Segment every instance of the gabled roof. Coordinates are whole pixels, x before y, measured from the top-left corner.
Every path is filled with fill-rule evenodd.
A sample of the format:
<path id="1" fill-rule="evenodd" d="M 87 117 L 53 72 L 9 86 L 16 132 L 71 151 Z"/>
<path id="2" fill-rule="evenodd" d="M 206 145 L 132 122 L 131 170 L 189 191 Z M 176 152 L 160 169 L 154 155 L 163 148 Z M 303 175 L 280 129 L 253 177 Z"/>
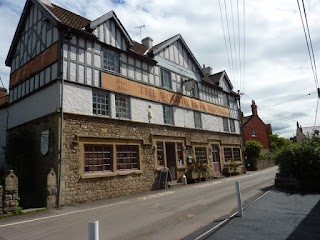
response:
<path id="1" fill-rule="evenodd" d="M 180 34 L 178 34 L 152 47 L 148 52 L 148 54 L 156 55 L 162 50 L 176 41 L 180 40 L 185 48 L 186 48 L 188 53 L 194 61 L 203 77 L 205 74 L 199 63 L 193 54 L 184 40 Z"/>
<path id="2" fill-rule="evenodd" d="M 230 87 L 230 89 L 233 89 L 233 86 L 225 70 L 222 71 L 209 76 L 210 79 L 214 81 L 213 82 L 217 85 L 219 85 L 223 78 L 225 77 Z"/>
<path id="3" fill-rule="evenodd" d="M 84 29 L 91 21 L 85 18 L 70 11 L 60 7 L 54 4 L 43 1 L 37 0 L 27 0 L 23 10 L 12 42 L 5 62 L 7 66 L 11 66 L 13 51 L 18 43 L 19 37 L 20 32 L 22 31 L 32 5 L 33 4 L 39 8 L 46 17 L 54 26 L 59 27 L 65 28 L 79 32 L 83 34 L 92 38 L 96 38 L 97 37 Z"/>
<path id="4" fill-rule="evenodd" d="M 243 125 L 244 126 L 248 124 L 249 122 L 253 117 L 253 115 L 249 116 L 243 117 L 242 121 Z"/>
<path id="5" fill-rule="evenodd" d="M 120 21 L 116 15 L 114 11 L 111 11 L 107 13 L 91 22 L 90 25 L 90 29 L 96 29 L 96 27 L 100 25 L 106 21 L 112 18 L 113 19 L 114 19 L 118 26 L 121 30 L 123 34 L 124 34 L 130 45 L 134 44 L 131 38 L 125 29 Z"/>

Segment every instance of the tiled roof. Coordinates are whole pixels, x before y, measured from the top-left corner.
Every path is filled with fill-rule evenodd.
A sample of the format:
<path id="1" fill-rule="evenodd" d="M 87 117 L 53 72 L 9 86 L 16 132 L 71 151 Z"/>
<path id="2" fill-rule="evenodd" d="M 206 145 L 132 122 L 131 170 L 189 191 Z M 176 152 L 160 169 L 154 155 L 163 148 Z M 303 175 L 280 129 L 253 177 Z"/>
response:
<path id="1" fill-rule="evenodd" d="M 220 71 L 222 72 L 219 72 L 209 76 L 210 79 L 217 85 L 219 85 L 219 81 L 220 81 L 222 74 L 223 76 L 224 71 Z"/>
<path id="2" fill-rule="evenodd" d="M 91 21 L 83 17 L 72 12 L 54 4 L 51 4 L 51 6 L 47 5 L 46 6 L 56 18 L 58 18 L 62 24 L 71 28 L 79 30 L 82 30 L 91 23 Z"/>
<path id="3" fill-rule="evenodd" d="M 133 45 L 131 46 L 130 50 L 141 55 L 144 55 L 145 53 L 148 49 L 147 47 L 142 44 L 135 41 L 133 41 Z"/>
<path id="4" fill-rule="evenodd" d="M 315 131 L 317 130 L 320 131 L 320 126 L 316 126 L 312 127 L 303 127 L 301 128 L 303 133 L 307 138 L 311 138 L 314 133 L 315 135 Z"/>
<path id="5" fill-rule="evenodd" d="M 243 125 L 245 125 L 252 119 L 253 115 L 249 116 L 243 117 L 242 121 Z"/>

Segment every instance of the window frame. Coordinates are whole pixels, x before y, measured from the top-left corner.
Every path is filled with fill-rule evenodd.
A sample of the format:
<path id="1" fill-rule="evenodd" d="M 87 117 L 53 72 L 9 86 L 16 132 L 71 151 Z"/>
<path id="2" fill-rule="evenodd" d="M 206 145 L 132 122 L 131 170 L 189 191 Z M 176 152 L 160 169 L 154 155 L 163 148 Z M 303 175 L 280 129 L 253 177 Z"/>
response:
<path id="1" fill-rule="evenodd" d="M 194 146 L 193 150 L 194 152 L 194 158 L 197 163 L 204 164 L 208 164 L 208 151 L 207 146 Z M 200 150 L 202 153 L 204 149 L 205 155 L 200 155 L 206 159 L 198 159 L 197 152 L 199 153 Z"/>
<path id="2" fill-rule="evenodd" d="M 224 161 L 226 162 L 230 162 L 232 159 L 238 162 L 242 162 L 241 151 L 241 149 L 238 145 L 237 147 L 233 146 L 223 146 L 223 153 Z M 226 149 L 230 149 L 230 151 L 228 155 L 230 155 L 231 158 L 227 160 L 226 155 Z M 238 151 L 239 155 L 237 157 L 237 153 L 235 153 L 235 151 Z"/>
<path id="3" fill-rule="evenodd" d="M 229 127 L 229 123 L 228 118 L 223 117 L 223 131 L 225 132 L 229 132 L 230 131 Z"/>
<path id="4" fill-rule="evenodd" d="M 163 107 L 163 120 L 164 124 L 169 125 L 175 126 L 174 125 L 174 119 L 173 106 L 164 104 L 162 105 Z M 169 111 L 170 116 L 168 118 L 167 114 Z M 170 121 L 169 122 L 166 120 L 170 119 Z"/>
<path id="5" fill-rule="evenodd" d="M 251 130 L 251 135 L 252 137 L 256 137 L 256 132 L 255 127 L 252 127 Z"/>
<path id="6" fill-rule="evenodd" d="M 120 63 L 121 58 L 119 53 L 115 51 L 105 48 L 103 48 L 102 67 L 103 70 L 114 73 L 120 74 Z M 110 65 L 109 61 L 113 60 L 113 66 L 110 67 Z"/>
<path id="7" fill-rule="evenodd" d="M 79 146 L 80 158 L 79 156 L 80 165 L 79 172 L 80 178 L 94 178 L 114 176 L 121 175 L 127 175 L 133 173 L 138 174 L 142 174 L 142 160 L 141 155 L 142 149 L 141 151 L 142 142 L 141 140 L 121 139 L 113 140 L 115 139 L 103 139 L 88 137 L 80 137 L 79 142 Z M 85 146 L 91 146 L 91 145 L 99 147 L 102 146 L 110 146 L 112 149 L 112 155 L 111 161 L 112 165 L 112 169 L 108 171 L 103 171 L 89 172 L 85 171 Z M 117 146 L 126 146 L 133 147 L 137 148 L 138 153 L 137 154 L 137 164 L 138 168 L 133 169 L 119 170 L 117 168 Z"/>
<path id="8" fill-rule="evenodd" d="M 131 119 L 131 108 L 130 97 L 125 95 L 116 93 L 115 96 L 115 117 L 119 119 Z M 125 106 L 120 106 L 119 103 L 121 103 L 120 99 L 116 99 L 118 98 L 122 98 L 126 100 L 123 102 L 121 102 L 125 104 Z M 125 112 L 119 110 L 122 110 L 125 109 Z"/>
<path id="9" fill-rule="evenodd" d="M 200 129 L 204 128 L 203 127 L 202 122 L 202 116 L 201 112 L 197 111 L 194 111 L 194 122 L 195 128 Z"/>
<path id="10" fill-rule="evenodd" d="M 95 115 L 103 116 L 107 116 L 110 117 L 110 94 L 109 92 L 93 91 L 92 94 L 92 113 Z M 106 102 L 105 103 L 99 102 L 97 101 L 98 97 L 101 99 L 104 97 Z M 107 107 L 105 109 L 99 108 L 98 109 L 98 105 L 103 105 Z M 106 113 L 107 114 L 103 114 L 100 112 L 105 111 Z M 94 100 L 96 97 L 96 103 Z"/>
<path id="11" fill-rule="evenodd" d="M 160 68 L 160 79 L 161 87 L 172 90 L 172 81 L 171 72 L 169 70 L 162 68 Z M 164 73 L 168 74 L 168 79 L 165 79 L 164 77 Z"/>
<path id="12" fill-rule="evenodd" d="M 229 123 L 230 127 L 229 125 L 230 129 L 230 132 L 235 133 L 236 132 L 235 123 L 234 119 L 229 119 Z"/>

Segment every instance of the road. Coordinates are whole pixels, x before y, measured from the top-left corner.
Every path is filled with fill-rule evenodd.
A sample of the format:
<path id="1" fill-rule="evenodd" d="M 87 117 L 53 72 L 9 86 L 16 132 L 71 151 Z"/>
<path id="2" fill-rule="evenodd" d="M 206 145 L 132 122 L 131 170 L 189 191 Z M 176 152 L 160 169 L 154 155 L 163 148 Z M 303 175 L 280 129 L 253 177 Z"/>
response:
<path id="1" fill-rule="evenodd" d="M 235 188 L 234 181 L 239 180 L 241 187 L 242 201 L 252 200 L 274 184 L 274 178 L 278 167 L 274 167 L 262 171 L 252 172 L 245 175 L 212 180 L 166 190 L 154 191 L 146 193 L 113 199 L 103 200 L 60 209 L 49 210 L 45 212 L 0 219 L 0 240 L 43 239 L 49 240 L 68 239 L 87 240 L 87 234 L 88 222 L 99 220 L 100 239 L 176 239 L 180 239 L 211 223 L 215 220 L 231 214 L 236 208 Z"/>

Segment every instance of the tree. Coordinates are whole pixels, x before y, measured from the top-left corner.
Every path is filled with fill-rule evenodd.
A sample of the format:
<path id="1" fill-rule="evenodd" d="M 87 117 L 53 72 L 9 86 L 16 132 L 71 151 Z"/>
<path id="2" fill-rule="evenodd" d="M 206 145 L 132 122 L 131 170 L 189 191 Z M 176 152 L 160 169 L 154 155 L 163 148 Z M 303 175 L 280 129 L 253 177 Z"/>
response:
<path id="1" fill-rule="evenodd" d="M 284 138 L 280 137 L 276 134 L 270 134 L 269 137 L 270 145 L 272 154 L 273 153 L 277 153 L 283 149 L 284 147 L 288 146 L 291 142 L 288 140 Z"/>

